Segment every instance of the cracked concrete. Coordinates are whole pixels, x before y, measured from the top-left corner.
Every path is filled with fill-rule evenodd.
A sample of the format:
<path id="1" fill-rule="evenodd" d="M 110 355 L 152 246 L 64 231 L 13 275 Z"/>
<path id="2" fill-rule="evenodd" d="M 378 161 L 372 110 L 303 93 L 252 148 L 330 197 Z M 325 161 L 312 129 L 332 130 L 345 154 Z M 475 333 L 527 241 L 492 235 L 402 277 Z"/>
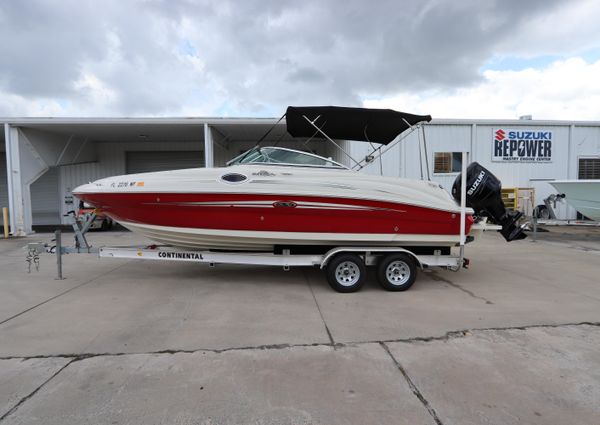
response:
<path id="1" fill-rule="evenodd" d="M 437 414 L 427 399 L 426 399 L 410 377 L 403 366 L 401 364 L 394 356 L 391 352 L 388 345 L 382 342 L 381 345 L 401 373 L 407 384 L 413 393 L 417 398 L 421 402 L 437 425 L 442 425 L 442 422 Z"/>
<path id="2" fill-rule="evenodd" d="M 334 350 L 331 346 L 295 347 L 272 351 L 252 350 L 219 353 L 199 352 L 190 354 L 106 356 L 85 359 L 72 364 L 37 393 L 38 403 L 23 403 L 16 412 L 5 419 L 5 423 L 51 424 L 112 423 L 213 423 L 224 424 L 257 423 L 273 424 L 288 423 L 319 423 L 338 424 L 397 423 L 398 417 L 410 424 L 433 424 L 426 410 L 402 381 L 396 378 L 395 367 L 386 354 L 376 343 Z"/>
<path id="3" fill-rule="evenodd" d="M 29 275 L 18 269 L 23 253 L 13 240 L 2 246 L 0 289 L 0 362 L 0 423 L 8 423 L 342 423 L 565 423 L 588 423 L 600 410 L 591 400 L 600 396 L 597 347 L 600 324 L 600 289 L 596 253 L 567 248 L 569 242 L 503 244 L 494 233 L 467 252 L 473 262 L 470 270 L 458 273 L 444 272 L 421 274 L 413 288 L 405 293 L 382 292 L 372 276 L 359 294 L 336 294 L 329 289 L 322 274 L 316 269 L 294 269 L 286 274 L 277 268 L 226 266 L 210 269 L 194 265 L 97 260 L 90 256 L 68 256 L 64 281 L 55 281 L 53 257 L 43 257 L 41 272 Z M 129 232 L 91 235 L 125 244 L 137 242 Z"/>
<path id="4" fill-rule="evenodd" d="M 489 300 L 484 297 L 477 295 L 472 291 L 464 288 L 463 287 L 447 278 L 440 276 L 433 271 L 430 276 L 434 281 L 438 281 L 443 282 L 465 293 L 471 297 L 477 299 L 484 301 L 487 304 L 493 304 L 493 302 Z"/>
<path id="5" fill-rule="evenodd" d="M 70 359 L 66 358 L 24 359 L 15 358 L 0 360 L 0 421 L 16 407 L 26 400 L 38 389 L 53 376 L 69 363 Z"/>
<path id="6" fill-rule="evenodd" d="M 395 357 L 402 359 L 403 366 L 410 371 L 411 379 L 431 405 L 435 406 L 441 421 L 445 424 L 517 424 L 521 423 L 538 424 L 588 424 L 597 423 L 600 413 L 598 402 L 600 398 L 600 328 L 596 326 L 581 325 L 549 328 L 529 328 L 525 330 L 483 331 L 475 332 L 464 338 L 456 338 L 442 341 L 387 344 Z"/>

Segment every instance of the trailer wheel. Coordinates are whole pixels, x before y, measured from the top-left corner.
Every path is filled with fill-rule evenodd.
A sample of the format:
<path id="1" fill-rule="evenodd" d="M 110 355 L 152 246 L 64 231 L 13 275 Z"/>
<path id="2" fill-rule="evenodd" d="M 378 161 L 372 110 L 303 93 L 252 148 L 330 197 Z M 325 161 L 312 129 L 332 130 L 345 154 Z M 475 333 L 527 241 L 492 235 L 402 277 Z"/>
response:
<path id="1" fill-rule="evenodd" d="M 548 209 L 546 205 L 538 205 L 534 210 L 534 214 L 537 218 L 546 220 L 550 218 L 550 212 Z"/>
<path id="2" fill-rule="evenodd" d="M 390 291 L 404 291 L 410 288 L 413 284 L 416 278 L 417 272 L 415 261 L 410 255 L 402 253 L 398 253 L 396 254 L 391 254 L 383 258 L 378 265 L 378 280 L 383 288 Z"/>
<path id="3" fill-rule="evenodd" d="M 326 271 L 328 283 L 337 292 L 345 293 L 356 292 L 363 286 L 366 276 L 366 267 L 361 257 L 355 254 L 339 254 L 328 263 Z"/>

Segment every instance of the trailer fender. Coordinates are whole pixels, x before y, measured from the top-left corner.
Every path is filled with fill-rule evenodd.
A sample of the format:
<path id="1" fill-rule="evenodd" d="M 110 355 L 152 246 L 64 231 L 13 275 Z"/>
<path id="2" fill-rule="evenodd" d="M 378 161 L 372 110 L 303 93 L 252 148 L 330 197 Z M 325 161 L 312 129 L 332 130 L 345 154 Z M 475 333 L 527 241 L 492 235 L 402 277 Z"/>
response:
<path id="1" fill-rule="evenodd" d="M 343 252 L 364 253 L 365 257 L 365 263 L 369 265 L 368 257 L 375 255 L 387 253 L 405 253 L 409 255 L 413 258 L 420 269 L 423 270 L 423 264 L 417 255 L 410 251 L 403 248 L 383 247 L 338 247 L 329 251 L 324 255 L 320 265 L 321 269 L 325 268 L 330 260 L 336 255 Z"/>

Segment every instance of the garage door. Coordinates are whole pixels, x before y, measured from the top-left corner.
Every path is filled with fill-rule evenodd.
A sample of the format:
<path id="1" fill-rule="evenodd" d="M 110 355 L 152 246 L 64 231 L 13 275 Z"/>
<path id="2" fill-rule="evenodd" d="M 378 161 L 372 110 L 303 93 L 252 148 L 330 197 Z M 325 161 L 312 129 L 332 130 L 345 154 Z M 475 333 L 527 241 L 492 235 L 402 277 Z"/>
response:
<path id="1" fill-rule="evenodd" d="M 32 225 L 53 225 L 60 224 L 59 200 L 58 169 L 56 166 L 47 171 L 30 186 L 31 201 L 32 209 Z"/>
<path id="2" fill-rule="evenodd" d="M 130 174 L 157 171 L 163 171 L 188 168 L 196 168 L 204 166 L 204 156 L 202 151 L 170 151 L 158 152 L 126 152 L 126 173 Z"/>
<path id="3" fill-rule="evenodd" d="M 6 160 L 6 156 L 5 152 L 0 152 L 0 208 L 4 207 L 8 207 L 8 192 L 7 177 Z"/>

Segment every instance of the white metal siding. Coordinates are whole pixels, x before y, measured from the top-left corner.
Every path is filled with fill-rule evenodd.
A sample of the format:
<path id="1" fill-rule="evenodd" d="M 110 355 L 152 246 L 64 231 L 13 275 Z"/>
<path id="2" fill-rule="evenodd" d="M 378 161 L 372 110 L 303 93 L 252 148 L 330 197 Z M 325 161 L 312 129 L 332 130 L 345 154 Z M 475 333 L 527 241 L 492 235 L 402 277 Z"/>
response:
<path id="1" fill-rule="evenodd" d="M 227 162 L 237 156 L 242 152 L 246 151 L 252 147 L 257 143 L 254 142 L 241 142 L 237 141 L 233 142 L 228 142 L 225 144 L 214 144 L 214 163 L 215 167 L 220 167 L 224 166 Z"/>
<path id="2" fill-rule="evenodd" d="M 459 173 L 434 173 L 434 152 L 467 152 L 471 154 L 470 162 L 476 160 L 472 151 L 472 144 L 471 137 L 472 127 L 469 125 L 453 125 L 439 126 L 429 125 L 425 127 L 425 136 L 428 164 L 424 164 L 424 168 L 428 166 L 432 181 L 434 181 L 442 185 L 446 190 L 450 191 L 453 183 Z M 409 168 L 412 173 L 406 177 L 419 178 L 417 174 L 418 161 L 415 163 L 408 162 L 414 166 Z M 417 139 L 416 145 L 419 144 Z"/>
<path id="3" fill-rule="evenodd" d="M 202 151 L 172 151 L 168 152 L 126 152 L 126 174 L 132 174 L 157 171 L 164 171 L 189 168 L 198 168 L 204 166 L 204 156 Z"/>
<path id="4" fill-rule="evenodd" d="M 55 225 L 61 222 L 60 218 L 59 187 L 59 173 L 58 168 L 54 167 L 49 169 L 30 186 L 32 213 L 32 221 L 33 225 Z"/>
<path id="5" fill-rule="evenodd" d="M 204 143 L 200 141 L 189 141 L 181 142 L 94 142 L 97 157 L 98 161 L 60 167 L 60 196 L 63 214 L 72 209 L 72 204 L 66 203 L 71 199 L 73 189 L 80 185 L 110 176 L 122 175 L 126 173 L 126 152 L 141 151 L 151 151 L 155 152 L 166 151 L 194 151 L 199 152 L 204 149 Z M 65 218 L 62 224 L 66 224 Z"/>
<path id="6" fill-rule="evenodd" d="M 504 187 L 533 187 L 536 191 L 536 205 L 542 203 L 543 199 L 556 191 L 547 181 L 555 179 L 577 179 L 578 157 L 600 156 L 600 126 L 541 125 L 527 121 L 505 125 L 501 123 L 495 124 L 447 123 L 432 123 L 424 126 L 428 162 L 431 179 L 449 190 L 458 173 L 438 174 L 433 173 L 434 152 L 456 152 L 465 151 L 470 153 L 470 161 L 477 161 L 498 176 Z M 549 131 L 553 132 L 552 162 L 548 163 L 504 163 L 492 161 L 493 131 L 501 127 L 539 131 Z M 420 179 L 427 178 L 425 152 L 419 142 L 419 135 L 415 131 L 387 153 L 383 161 L 383 175 Z M 350 142 L 351 152 L 356 159 L 361 160 L 371 149 L 368 143 L 358 142 Z M 557 215 L 561 218 L 575 218 L 575 211 L 562 202 L 557 205 Z M 380 174 L 380 164 L 378 159 L 361 171 L 370 174 Z"/>
<path id="7" fill-rule="evenodd" d="M 362 170 L 363 173 L 374 175 L 381 175 L 383 169 L 383 175 L 393 177 L 401 177 L 403 172 L 400 159 L 401 159 L 401 144 L 404 142 L 400 142 L 400 145 L 396 145 L 381 157 L 366 165 Z M 365 157 L 373 151 L 373 146 L 375 149 L 381 145 L 375 144 L 372 146 L 368 143 L 352 141 L 348 141 L 349 151 L 353 158 L 359 162 L 365 159 Z M 346 160 L 347 165 L 354 164 L 354 162 Z"/>
<path id="8" fill-rule="evenodd" d="M 574 127 L 573 132 L 571 146 L 571 160 L 569 178 L 574 179 L 578 178 L 579 169 L 578 168 L 579 158 L 600 158 L 600 127 L 593 127 Z"/>
<path id="9" fill-rule="evenodd" d="M 6 152 L 0 152 L 0 210 L 3 206 L 8 208 L 8 184 L 7 180 L 6 157 Z"/>
<path id="10" fill-rule="evenodd" d="M 533 187 L 535 191 L 535 205 L 543 204 L 543 199 L 557 191 L 547 182 L 551 180 L 569 178 L 569 126 L 537 126 L 530 124 L 522 128 L 533 131 L 549 131 L 553 132 L 552 162 L 544 163 L 510 163 L 492 162 L 492 149 L 493 131 L 501 126 L 478 126 L 476 142 L 477 150 L 476 160 L 486 167 L 500 179 L 503 187 Z M 575 212 L 563 203 L 559 203 L 556 210 L 557 216 L 561 218 L 575 218 Z"/>

